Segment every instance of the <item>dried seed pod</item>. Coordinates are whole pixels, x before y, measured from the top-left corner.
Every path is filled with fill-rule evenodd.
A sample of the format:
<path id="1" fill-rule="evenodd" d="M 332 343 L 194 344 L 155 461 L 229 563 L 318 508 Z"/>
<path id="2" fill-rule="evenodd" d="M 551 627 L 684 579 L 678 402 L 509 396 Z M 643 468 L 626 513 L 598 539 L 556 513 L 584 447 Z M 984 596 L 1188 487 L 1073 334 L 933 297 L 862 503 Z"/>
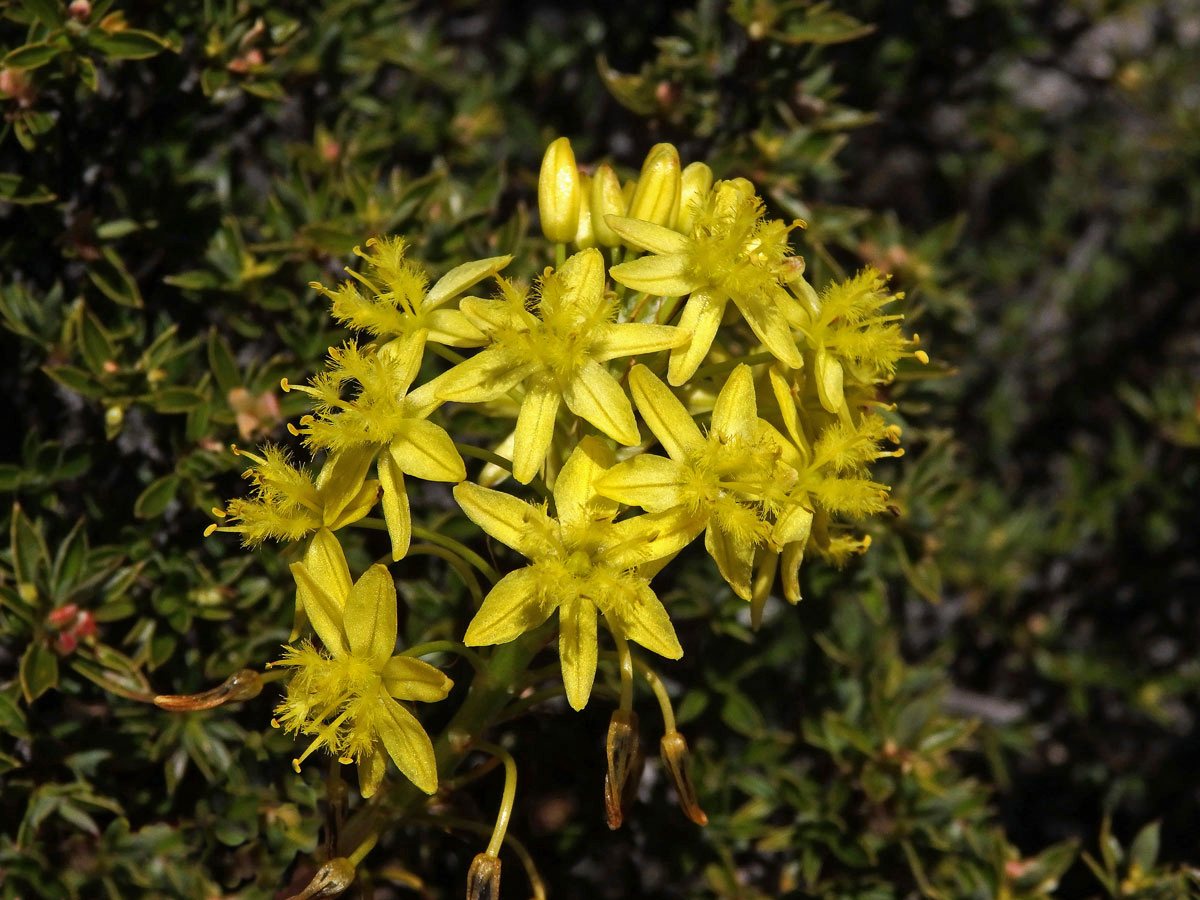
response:
<path id="1" fill-rule="evenodd" d="M 501 862 L 499 858 L 485 853 L 480 853 L 473 860 L 469 870 L 466 900 L 498 900 L 501 871 Z"/>
<path id="2" fill-rule="evenodd" d="M 706 825 L 708 820 L 706 815 L 699 805 L 690 772 L 691 764 L 690 752 L 686 740 L 677 732 L 673 731 L 663 736 L 660 746 L 663 763 L 677 791 L 680 805 L 686 816 L 695 823 L 702 826 Z"/>
<path id="3" fill-rule="evenodd" d="M 631 711 L 618 709 L 612 714 L 606 742 L 606 751 L 608 767 L 605 778 L 605 803 L 607 823 L 610 829 L 614 830 L 620 827 L 635 797 L 643 769 L 644 757 L 641 749 L 637 714 Z"/>
<path id="4" fill-rule="evenodd" d="M 348 888 L 355 878 L 355 869 L 348 859 L 340 857 L 328 861 L 318 870 L 304 890 L 287 900 L 325 900 L 339 896 Z"/>
<path id="5" fill-rule="evenodd" d="M 242 669 L 232 674 L 218 687 L 192 695 L 156 695 L 152 701 L 163 710 L 188 711 L 209 709 L 226 704 L 251 699 L 259 694 L 262 688 L 262 680 L 259 672 L 249 669 Z"/>

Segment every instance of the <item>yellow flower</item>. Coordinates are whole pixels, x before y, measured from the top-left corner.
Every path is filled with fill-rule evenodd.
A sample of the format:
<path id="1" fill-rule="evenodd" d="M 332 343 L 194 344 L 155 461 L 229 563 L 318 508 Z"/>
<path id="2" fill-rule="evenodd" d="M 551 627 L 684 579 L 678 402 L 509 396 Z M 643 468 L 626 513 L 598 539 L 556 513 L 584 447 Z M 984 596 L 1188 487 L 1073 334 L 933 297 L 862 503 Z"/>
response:
<path id="1" fill-rule="evenodd" d="M 245 546 L 253 546 L 268 538 L 279 540 L 297 540 L 322 527 L 336 530 L 365 517 L 379 497 L 379 481 L 364 480 L 373 455 L 356 448 L 330 454 L 315 481 L 304 468 L 292 465 L 285 449 L 267 444 L 258 455 L 234 447 L 234 452 L 251 460 L 254 464 L 241 473 L 254 484 L 252 498 L 230 500 L 224 510 L 214 509 L 214 515 L 237 523 L 228 525 L 210 525 L 204 533 L 225 532 L 240 533 Z"/>
<path id="2" fill-rule="evenodd" d="M 278 723 L 288 731 L 315 735 L 315 739 L 293 764 L 298 772 L 301 761 L 323 746 L 345 763 L 358 763 L 361 790 L 364 797 L 370 797 L 380 785 L 386 766 L 384 752 L 417 787 L 432 795 L 438 786 L 433 744 L 419 722 L 398 700 L 432 702 L 445 698 L 453 682 L 433 666 L 412 658 L 393 656 L 397 635 L 397 599 L 394 581 L 385 566 L 374 564 L 353 585 L 339 542 L 327 529 L 317 533 L 306 559 L 291 566 L 311 624 L 324 647 L 322 651 L 307 642 L 285 648 L 285 657 L 275 664 L 295 669 L 277 711 Z"/>
<path id="3" fill-rule="evenodd" d="M 442 307 L 475 284 L 494 275 L 511 261 L 511 256 L 495 257 L 467 263 L 453 268 L 427 290 L 427 280 L 422 267 L 405 259 L 406 243 L 399 237 L 367 240 L 367 253 L 356 247 L 354 252 L 367 262 L 367 275 L 348 273 L 370 292 L 365 297 L 354 282 L 345 282 L 334 292 L 315 282 L 309 285 L 332 300 L 332 316 L 340 322 L 378 337 L 392 337 L 382 345 L 381 354 L 393 358 L 398 379 L 408 384 L 414 379 L 422 359 L 426 341 L 459 347 L 479 346 L 484 337 L 465 320 L 459 311 Z"/>
<path id="4" fill-rule="evenodd" d="M 756 506 L 772 473 L 777 453 L 774 443 L 762 439 L 750 367 L 741 364 L 732 373 L 717 398 L 708 435 L 703 435 L 680 401 L 650 370 L 640 364 L 631 371 L 631 390 L 642 417 L 670 457 L 642 454 L 615 465 L 597 481 L 596 490 L 605 497 L 655 513 L 674 515 L 676 528 L 691 538 L 705 530 L 705 545 L 726 581 L 742 599 L 751 599 L 750 580 L 755 547 L 765 542 L 771 530 Z"/>
<path id="5" fill-rule="evenodd" d="M 633 218 L 609 217 L 606 223 L 630 245 L 656 254 L 614 266 L 610 273 L 615 281 L 635 290 L 666 297 L 689 295 L 680 318 L 680 326 L 691 334 L 689 342 L 671 350 L 668 374 L 669 383 L 676 386 L 686 383 L 707 354 L 721 322 L 728 301 L 732 300 L 758 339 L 777 358 L 794 369 L 803 364 L 787 321 L 796 302 L 779 283 L 786 272 L 788 226 L 777 220 L 763 221 L 762 204 L 748 181 L 740 180 L 718 182 L 702 203 L 691 208 L 691 230 L 687 236 L 666 227 Z"/>
<path id="6" fill-rule="evenodd" d="M 553 492 L 558 518 L 551 518 L 545 510 L 509 495 L 465 482 L 455 487 L 455 498 L 471 520 L 493 537 L 531 559 L 531 564 L 505 576 L 492 589 L 466 631 L 466 645 L 503 644 L 536 627 L 558 609 L 560 627 L 559 648 L 566 695 L 573 709 L 583 709 L 589 697 L 597 664 L 597 610 L 602 614 L 609 630 L 670 659 L 680 658 L 682 651 L 667 612 L 637 567 L 669 556 L 681 549 L 689 540 L 677 531 L 664 533 L 661 518 L 644 516 L 613 522 L 619 505 L 596 494 L 593 483 L 613 461 L 612 453 L 597 437 L 584 437 L 559 473 Z"/>
<path id="7" fill-rule="evenodd" d="M 615 322 L 616 297 L 605 290 L 603 256 L 594 248 L 575 253 L 556 273 L 548 269 L 541 282 L 539 298 L 530 310 L 525 294 L 502 279 L 500 299 L 465 298 L 461 304 L 462 313 L 486 334 L 490 344 L 478 354 L 425 385 L 439 401 L 490 402 L 522 384 L 526 388 L 516 426 L 513 473 L 517 480 L 527 484 L 542 464 L 550 447 L 560 400 L 575 414 L 618 442 L 631 446 L 640 440 L 631 404 L 618 382 L 603 364 L 611 359 L 675 347 L 687 340 L 687 332 L 670 326 Z"/>
<path id="8" fill-rule="evenodd" d="M 331 350 L 328 370 L 314 377 L 308 386 L 284 384 L 285 389 L 303 391 L 314 399 L 314 415 L 304 416 L 296 433 L 305 434 L 307 445 L 342 453 L 354 449 L 366 452 L 368 461 L 378 456 L 376 463 L 382 492 L 381 501 L 393 548 L 393 560 L 405 556 L 411 538 L 411 523 L 404 474 L 426 480 L 458 482 L 466 477 L 464 463 L 446 431 L 426 418 L 438 405 L 427 385 L 408 393 L 410 376 L 393 357 L 370 347 L 362 348 L 351 342 Z M 342 394 L 347 385 L 357 386 L 353 399 L 344 399 Z"/>

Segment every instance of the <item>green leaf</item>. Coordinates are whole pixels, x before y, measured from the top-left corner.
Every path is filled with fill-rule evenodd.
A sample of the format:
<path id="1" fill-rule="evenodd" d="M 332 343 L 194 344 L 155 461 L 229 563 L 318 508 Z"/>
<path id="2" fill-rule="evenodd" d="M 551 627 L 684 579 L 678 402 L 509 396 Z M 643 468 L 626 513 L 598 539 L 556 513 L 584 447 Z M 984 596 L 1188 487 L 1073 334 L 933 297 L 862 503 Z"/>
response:
<path id="1" fill-rule="evenodd" d="M 30 644 L 21 658 L 19 675 L 21 687 L 27 703 L 32 703 L 45 692 L 57 686 L 59 675 L 58 661 L 54 651 L 41 641 L 37 640 Z"/>
<path id="2" fill-rule="evenodd" d="M 162 38 L 149 32 L 135 29 L 125 29 L 110 33 L 95 29 L 88 37 L 92 46 L 110 58 L 132 60 L 152 57 L 170 47 L 169 43 Z"/>
<path id="3" fill-rule="evenodd" d="M 26 514 L 19 503 L 13 503 L 10 536 L 13 572 L 19 585 L 36 585 L 39 575 L 47 570 L 50 564 L 50 554 L 40 529 Z"/>
<path id="4" fill-rule="evenodd" d="M 188 412 L 206 401 L 206 395 L 194 388 L 175 386 L 162 389 L 146 398 L 158 412 L 170 414 Z"/>
<path id="5" fill-rule="evenodd" d="M 103 247 L 101 253 L 104 261 L 97 261 L 88 271 L 89 278 L 103 293 L 115 302 L 126 306 L 139 307 L 143 306 L 143 299 L 137 284 L 121 258 L 112 247 Z"/>
<path id="6" fill-rule="evenodd" d="M 62 52 L 62 47 L 55 43 L 45 42 L 27 44 L 8 53 L 0 63 L 3 67 L 15 69 L 28 70 L 34 69 L 49 63 Z"/>
<path id="7" fill-rule="evenodd" d="M 172 473 L 155 480 L 143 490 L 136 500 L 134 506 L 134 513 L 136 517 L 143 519 L 153 518 L 161 515 L 168 505 L 174 498 L 181 484 L 181 479 L 177 474 Z"/>
<path id="8" fill-rule="evenodd" d="M 164 283 L 176 287 L 188 290 L 198 290 L 215 289 L 223 287 L 224 283 L 217 274 L 209 270 L 189 270 L 177 274 L 164 277 Z"/>
<path id="9" fill-rule="evenodd" d="M 78 333 L 80 349 L 89 367 L 98 375 L 103 377 L 105 364 L 113 361 L 117 354 L 117 347 L 98 319 L 81 304 L 78 321 Z"/>
<path id="10" fill-rule="evenodd" d="M 28 185 L 27 180 L 17 173 L 0 173 L 0 198 L 7 202 L 22 205 L 32 205 L 41 203 L 52 202 L 58 196 L 43 185 Z"/>
<path id="11" fill-rule="evenodd" d="M 210 368 L 213 373 L 222 394 L 228 395 L 230 391 L 240 386 L 242 381 L 240 372 L 229 344 L 216 328 L 210 330 L 207 349 Z"/>
<path id="12" fill-rule="evenodd" d="M 63 11 L 64 3 L 59 0 L 21 0 L 21 5 L 38 21 L 48 28 L 56 28 L 64 23 Z"/>
<path id="13" fill-rule="evenodd" d="M 620 72 L 612 68 L 604 55 L 600 55 L 595 62 L 602 81 L 614 98 L 624 106 L 639 115 L 651 115 L 657 111 L 658 105 L 655 93 L 655 83 L 644 75 L 632 75 Z"/>
<path id="14" fill-rule="evenodd" d="M 43 366 L 42 371 L 65 388 L 88 397 L 99 398 L 104 396 L 105 390 L 89 373 L 76 367 L 68 366 L 49 367 Z"/>
<path id="15" fill-rule="evenodd" d="M 1160 845 L 1160 822 L 1156 821 L 1144 826 L 1138 833 L 1129 849 L 1130 866 L 1137 866 L 1142 873 L 1150 872 L 1157 863 Z"/>

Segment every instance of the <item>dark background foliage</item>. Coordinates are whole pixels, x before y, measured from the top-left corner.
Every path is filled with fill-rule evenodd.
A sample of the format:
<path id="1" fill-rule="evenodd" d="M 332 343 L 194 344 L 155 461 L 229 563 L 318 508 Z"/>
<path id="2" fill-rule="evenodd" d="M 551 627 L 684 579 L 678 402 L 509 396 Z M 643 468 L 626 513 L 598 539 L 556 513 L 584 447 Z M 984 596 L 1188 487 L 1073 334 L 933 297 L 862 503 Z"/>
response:
<path id="1" fill-rule="evenodd" d="M 841 573 L 808 565 L 799 608 L 772 601 L 759 634 L 695 552 L 661 582 L 687 654 L 664 668 L 695 755 L 707 830 L 686 823 L 653 765 L 629 825 L 610 835 L 601 816 L 605 696 L 578 715 L 551 703 L 504 727 L 523 772 L 513 832 L 527 842 L 554 896 L 903 898 L 1184 897 L 1199 846 L 1196 492 L 1200 489 L 1200 246 L 1200 7 L 1191 0 L 1044 3 L 999 1 L 656 4 L 261 2 L 74 3 L 25 0 L 3 4 L 0 154 L 0 382 L 9 428 L 0 465 L 9 548 L 0 553 L 0 889 L 2 897 L 270 897 L 313 859 L 322 820 L 320 765 L 293 776 L 291 741 L 266 727 L 272 696 L 210 713 L 168 715 L 136 699 L 154 690 L 195 691 L 274 656 L 290 625 L 288 554 L 200 536 L 210 506 L 242 490 L 230 441 L 287 440 L 281 422 L 303 408 L 276 385 L 313 371 L 341 335 L 307 282 L 335 279 L 365 236 L 400 232 L 436 273 L 467 257 L 514 252 L 525 276 L 547 264 L 531 208 L 541 150 L 557 134 L 570 135 L 580 161 L 612 160 L 631 175 L 651 143 L 668 139 L 724 176 L 752 177 L 777 215 L 809 220 L 797 243 L 818 283 L 869 262 L 891 272 L 935 363 L 895 385 L 909 455 L 888 469 L 899 515 L 872 526 L 873 551 Z M 486 778 L 386 836 L 363 869 L 382 895 L 456 896 L 482 839 L 449 819 L 491 822 L 499 787 Z M 461 634 L 471 606 L 455 576 L 427 557 L 398 565 L 405 643 Z M 431 489 L 413 505 L 438 526 L 447 496 Z M 506 857 L 504 896 L 527 889 L 515 859 Z M 645 738 L 657 740 L 654 703 L 639 696 Z M 364 565 L 379 548 L 368 532 L 355 550 Z"/>

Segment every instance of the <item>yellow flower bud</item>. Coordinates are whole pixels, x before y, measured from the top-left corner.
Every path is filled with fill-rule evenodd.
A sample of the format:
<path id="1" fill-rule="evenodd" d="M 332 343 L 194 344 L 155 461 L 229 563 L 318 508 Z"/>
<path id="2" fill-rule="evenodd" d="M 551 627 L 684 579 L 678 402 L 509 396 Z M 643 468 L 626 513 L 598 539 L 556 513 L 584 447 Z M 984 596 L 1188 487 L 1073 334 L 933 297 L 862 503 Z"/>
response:
<path id="1" fill-rule="evenodd" d="M 562 136 L 551 143 L 545 152 L 539 176 L 538 199 L 542 229 L 546 238 L 552 242 L 565 244 L 574 240 L 577 232 L 580 208 L 580 179 L 573 151 L 567 138 Z"/>
<path id="2" fill-rule="evenodd" d="M 590 215 L 594 235 L 598 244 L 607 247 L 621 246 L 621 238 L 606 224 L 605 215 L 625 216 L 627 205 L 618 176 L 609 165 L 600 165 L 591 179 L 589 194 Z"/>
<path id="3" fill-rule="evenodd" d="M 577 227 L 573 242 L 578 249 L 584 249 L 596 246 L 596 240 L 593 217 L 590 213 L 590 193 L 592 178 L 584 174 L 580 174 L 579 209 Z"/>
<path id="4" fill-rule="evenodd" d="M 677 220 L 680 199 L 681 181 L 680 161 L 676 148 L 670 143 L 660 143 L 651 148 L 644 162 L 629 208 L 629 217 L 669 227 Z"/>
<path id="5" fill-rule="evenodd" d="M 674 229 L 684 234 L 689 234 L 696 214 L 712 187 L 714 178 L 711 168 L 703 162 L 698 161 L 689 164 L 681 173 L 681 194 L 678 218 Z"/>

